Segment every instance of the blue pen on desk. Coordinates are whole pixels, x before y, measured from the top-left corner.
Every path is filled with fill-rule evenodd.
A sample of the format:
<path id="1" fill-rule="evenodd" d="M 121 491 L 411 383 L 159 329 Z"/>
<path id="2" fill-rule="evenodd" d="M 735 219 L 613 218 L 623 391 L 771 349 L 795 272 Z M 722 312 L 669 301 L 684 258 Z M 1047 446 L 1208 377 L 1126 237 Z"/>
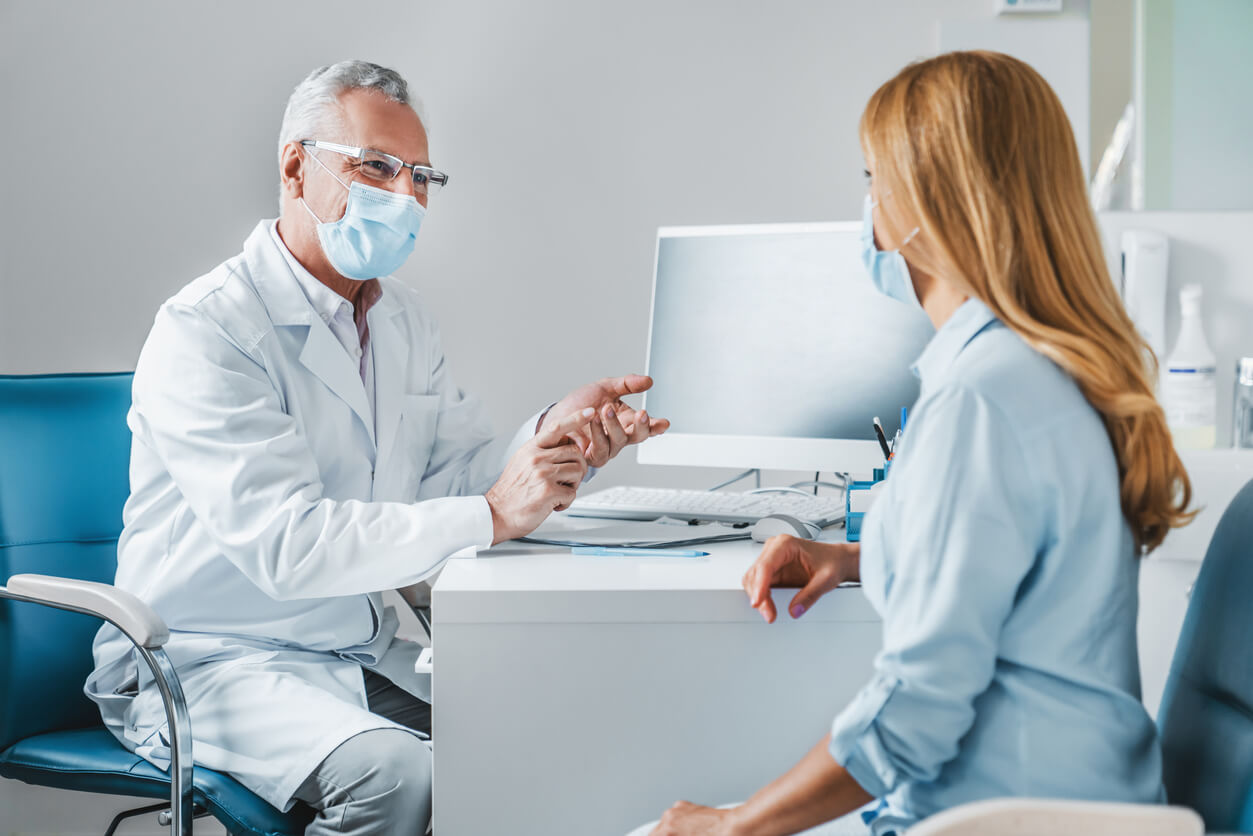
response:
<path id="1" fill-rule="evenodd" d="M 571 553 L 575 555 L 592 556 L 622 556 L 696 558 L 709 556 L 708 552 L 696 550 L 668 549 L 654 548 L 614 548 L 593 546 L 585 547 L 571 547 Z"/>

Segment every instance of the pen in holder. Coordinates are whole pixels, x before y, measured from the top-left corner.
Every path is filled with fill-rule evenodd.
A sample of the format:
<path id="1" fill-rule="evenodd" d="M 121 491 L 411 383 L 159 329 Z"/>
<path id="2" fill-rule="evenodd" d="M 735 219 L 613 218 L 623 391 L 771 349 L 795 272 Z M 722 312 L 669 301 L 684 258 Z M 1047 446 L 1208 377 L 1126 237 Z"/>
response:
<path id="1" fill-rule="evenodd" d="M 873 501 L 873 488 L 886 479 L 886 468 L 891 465 L 889 461 L 884 468 L 873 469 L 872 480 L 854 480 L 849 483 L 846 492 L 846 537 L 849 542 L 859 542 L 861 529 L 863 520 Z"/>

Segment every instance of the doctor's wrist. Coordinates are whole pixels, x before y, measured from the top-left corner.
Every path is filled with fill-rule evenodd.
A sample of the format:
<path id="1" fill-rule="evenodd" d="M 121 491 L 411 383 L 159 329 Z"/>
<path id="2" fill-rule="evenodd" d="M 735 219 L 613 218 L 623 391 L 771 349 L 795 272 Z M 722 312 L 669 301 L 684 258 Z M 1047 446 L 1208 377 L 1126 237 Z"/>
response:
<path id="1" fill-rule="evenodd" d="M 543 410 L 535 424 L 534 434 L 538 434 L 542 428 L 546 419 L 546 418 L 556 404 L 555 402 L 549 405 L 546 409 Z"/>
<path id="2" fill-rule="evenodd" d="M 502 514 L 497 510 L 497 503 L 493 501 L 492 491 L 489 490 L 484 496 L 491 514 L 492 528 L 492 547 L 518 535 L 513 533 Z"/>

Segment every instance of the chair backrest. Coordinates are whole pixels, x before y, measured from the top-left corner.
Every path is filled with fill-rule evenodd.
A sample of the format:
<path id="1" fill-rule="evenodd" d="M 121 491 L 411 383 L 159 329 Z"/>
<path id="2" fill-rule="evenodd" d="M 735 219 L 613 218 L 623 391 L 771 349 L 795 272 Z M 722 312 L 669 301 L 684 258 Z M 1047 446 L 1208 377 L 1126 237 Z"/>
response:
<path id="1" fill-rule="evenodd" d="M 131 401 L 131 373 L 0 377 L 0 585 L 15 573 L 37 573 L 112 583 L 116 572 L 116 544 L 122 525 L 122 508 L 129 492 L 128 471 L 131 436 L 125 420 Z M 99 710 L 82 694 L 83 683 L 92 668 L 91 641 L 101 622 L 87 616 L 32 604 L 0 600 L 0 751 L 18 739 L 48 731 L 100 724 Z"/>
<path id="2" fill-rule="evenodd" d="M 1203 816 L 1208 832 L 1253 833 L 1253 481 L 1241 488 L 1224 513 L 1214 533 L 1195 584 L 1173 660 L 1159 712 L 1165 786 L 1170 804 L 1190 806 Z"/>

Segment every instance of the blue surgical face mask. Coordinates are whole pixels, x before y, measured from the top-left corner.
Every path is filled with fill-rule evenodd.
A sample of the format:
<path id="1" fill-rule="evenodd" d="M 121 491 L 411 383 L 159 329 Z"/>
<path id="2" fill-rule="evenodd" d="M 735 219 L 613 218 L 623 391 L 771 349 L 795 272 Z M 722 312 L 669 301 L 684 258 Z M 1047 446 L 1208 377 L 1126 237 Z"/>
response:
<path id="1" fill-rule="evenodd" d="M 873 211 L 875 204 L 868 193 L 864 201 L 863 224 L 861 238 L 861 251 L 862 261 L 877 289 L 888 297 L 922 310 L 905 260 L 898 249 L 886 251 L 879 250 L 874 240 Z M 901 248 L 920 231 L 916 227 L 902 243 Z"/>
<path id="2" fill-rule="evenodd" d="M 322 222 L 300 197 L 300 201 L 317 222 L 318 239 L 332 267 L 343 276 L 356 280 L 365 280 L 388 275 L 396 271 L 413 251 L 425 209 L 414 197 L 364 185 L 358 181 L 347 185 L 311 153 L 311 157 L 349 191 L 344 217 L 332 222 Z"/>

